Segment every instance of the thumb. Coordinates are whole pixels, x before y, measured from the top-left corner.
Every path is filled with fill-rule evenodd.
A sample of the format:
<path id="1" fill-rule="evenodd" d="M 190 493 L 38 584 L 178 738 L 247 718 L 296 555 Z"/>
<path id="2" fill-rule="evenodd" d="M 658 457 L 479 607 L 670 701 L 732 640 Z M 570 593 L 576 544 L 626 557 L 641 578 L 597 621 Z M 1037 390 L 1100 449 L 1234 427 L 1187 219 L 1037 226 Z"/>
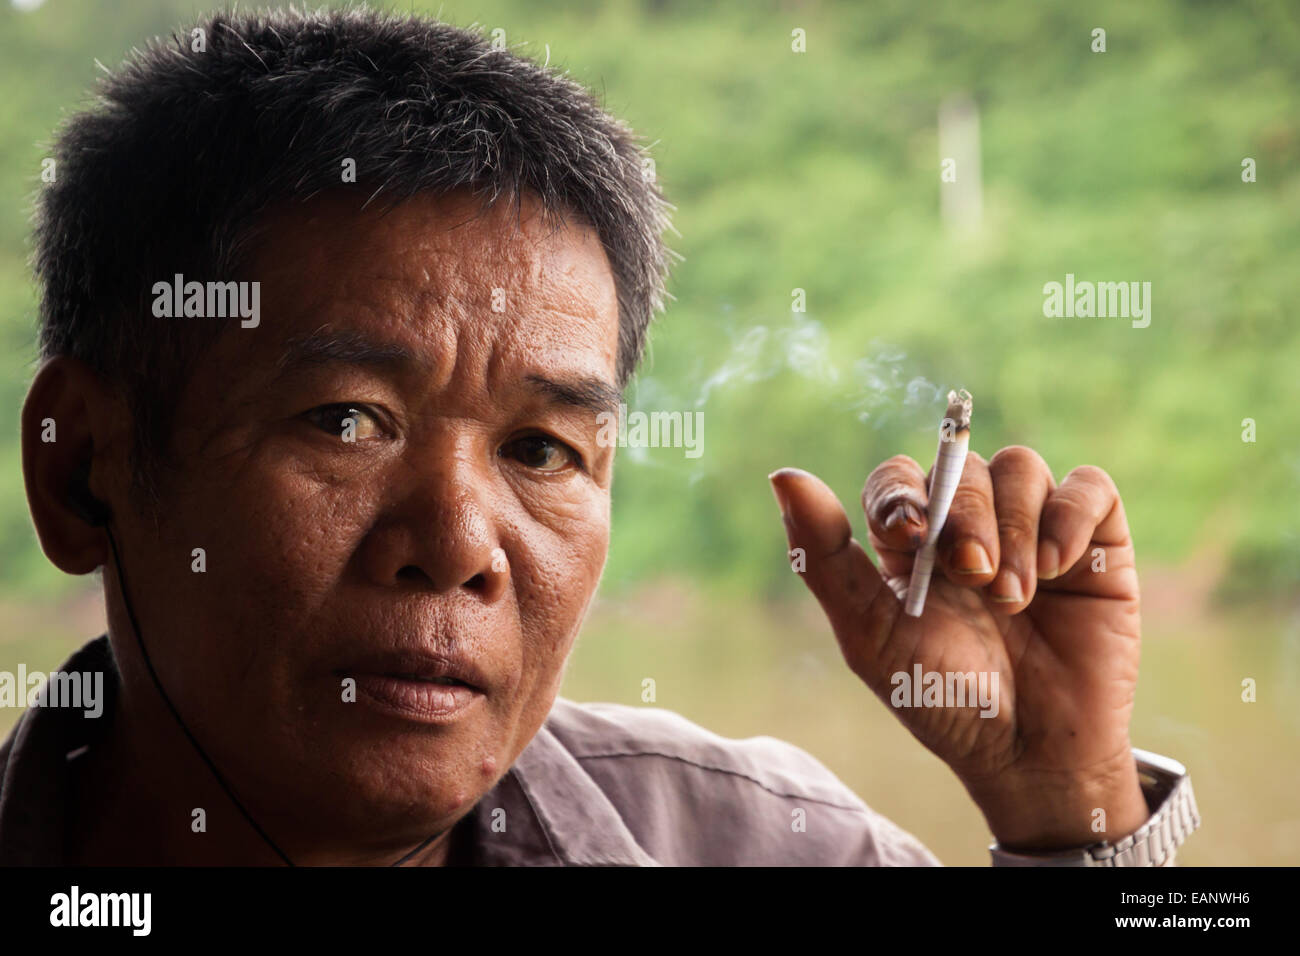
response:
<path id="1" fill-rule="evenodd" d="M 784 520 L 791 552 L 801 548 L 805 563 L 801 576 L 820 604 L 831 623 L 847 662 L 861 676 L 860 666 L 881 647 L 902 607 L 882 578 L 864 550 L 853 537 L 849 519 L 832 490 L 817 477 L 801 469 L 783 468 L 768 476 Z"/>

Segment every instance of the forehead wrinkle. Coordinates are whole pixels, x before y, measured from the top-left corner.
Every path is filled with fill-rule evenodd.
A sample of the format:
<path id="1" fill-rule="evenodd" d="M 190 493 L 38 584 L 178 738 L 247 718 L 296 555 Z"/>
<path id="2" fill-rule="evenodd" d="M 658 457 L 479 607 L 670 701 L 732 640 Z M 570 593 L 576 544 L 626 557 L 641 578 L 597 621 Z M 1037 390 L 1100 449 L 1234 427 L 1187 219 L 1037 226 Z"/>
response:
<path id="1" fill-rule="evenodd" d="M 485 214 L 453 207 L 397 206 L 377 221 L 362 213 L 353 241 L 360 238 L 367 253 L 359 258 L 353 253 L 335 264 L 320 262 L 326 282 L 302 282 L 296 291 L 313 304 L 294 310 L 305 317 L 317 309 L 332 326 L 358 324 L 378 330 L 387 325 L 395 339 L 434 364 L 432 386 L 469 385 L 473 378 L 494 398 L 504 386 L 516 387 L 531 370 L 559 378 L 612 378 L 605 366 L 617 360 L 618 310 L 607 258 L 598 238 L 576 221 L 555 230 L 491 210 Z M 492 312 L 492 290 L 499 287 L 507 294 L 505 312 Z M 597 251 L 596 259 L 574 261 L 575 250 L 581 257 Z M 586 356 L 579 368 L 564 358 Z M 340 252 L 337 242 L 327 243 L 335 254 Z M 364 313 L 347 322 L 348 312 Z"/>

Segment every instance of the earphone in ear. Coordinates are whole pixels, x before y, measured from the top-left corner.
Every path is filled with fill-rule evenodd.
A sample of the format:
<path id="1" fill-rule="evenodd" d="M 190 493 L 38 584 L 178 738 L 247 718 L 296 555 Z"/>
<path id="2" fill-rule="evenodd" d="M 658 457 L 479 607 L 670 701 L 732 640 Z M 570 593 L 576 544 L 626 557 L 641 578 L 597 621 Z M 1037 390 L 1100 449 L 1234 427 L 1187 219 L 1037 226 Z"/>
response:
<path id="1" fill-rule="evenodd" d="M 80 518 L 95 528 L 107 526 L 111 513 L 109 506 L 93 495 L 89 487 L 89 461 L 79 467 L 70 483 L 67 495 L 67 504 Z"/>

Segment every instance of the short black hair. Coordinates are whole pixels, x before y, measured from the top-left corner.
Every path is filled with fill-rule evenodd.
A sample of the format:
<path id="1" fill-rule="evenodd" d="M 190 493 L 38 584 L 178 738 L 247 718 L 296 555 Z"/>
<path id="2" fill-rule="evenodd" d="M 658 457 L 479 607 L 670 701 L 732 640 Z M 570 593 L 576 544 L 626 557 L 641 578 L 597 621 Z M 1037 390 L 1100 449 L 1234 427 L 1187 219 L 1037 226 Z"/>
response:
<path id="1" fill-rule="evenodd" d="M 100 83 L 98 103 L 65 123 L 54 144 L 55 178 L 36 198 L 34 268 L 40 287 L 40 356 L 68 355 L 82 360 L 125 392 L 136 415 L 137 466 L 163 451 L 171 427 L 170 410 L 194 362 L 215 336 L 212 323 L 160 322 L 151 313 L 152 285 L 180 273 L 203 281 L 238 274 L 259 217 L 274 205 L 345 187 L 368 201 L 396 203 L 421 191 L 469 187 L 487 204 L 533 192 L 552 221 L 573 216 L 595 228 L 611 265 L 619 306 L 618 386 L 624 387 L 640 360 L 650 319 L 662 306 L 671 251 L 662 243 L 669 212 L 637 136 L 569 77 L 493 44 L 484 35 L 421 16 L 383 13 L 361 7 L 341 10 L 214 13 L 180 34 L 146 45 Z M 355 160 L 356 184 L 343 184 L 343 160 Z"/>

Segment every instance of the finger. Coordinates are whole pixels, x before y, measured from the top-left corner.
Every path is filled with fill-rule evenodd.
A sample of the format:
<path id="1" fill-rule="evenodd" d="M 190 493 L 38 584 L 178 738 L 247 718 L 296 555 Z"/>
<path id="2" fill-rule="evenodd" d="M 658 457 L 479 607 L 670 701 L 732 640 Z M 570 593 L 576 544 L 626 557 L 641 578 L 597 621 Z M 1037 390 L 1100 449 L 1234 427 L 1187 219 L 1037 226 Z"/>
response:
<path id="1" fill-rule="evenodd" d="M 1037 553 L 1039 523 L 1044 505 L 1055 484 L 1050 469 L 1036 452 L 1023 446 L 1009 446 L 996 453 L 988 464 L 994 492 L 1000 552 L 998 572 L 988 589 L 989 598 L 1002 612 L 1014 614 L 1024 609 L 1033 599 L 1037 582 Z"/>
<path id="2" fill-rule="evenodd" d="M 863 548 L 852 538 L 850 522 L 835 494 L 821 480 L 807 472 L 785 467 L 768 476 L 785 521 L 790 550 L 803 549 L 804 565 L 802 577 L 828 617 L 849 667 L 861 676 L 870 672 L 870 663 L 901 610 L 901 605 L 885 584 Z"/>
<path id="3" fill-rule="evenodd" d="M 940 534 L 938 552 L 939 562 L 948 579 L 959 586 L 983 587 L 993 580 L 1000 558 L 1000 544 L 992 480 L 988 464 L 977 453 L 968 452 L 965 462 L 960 483 L 954 496 L 947 520 Z"/>
<path id="4" fill-rule="evenodd" d="M 1058 488 L 1049 495 L 1041 515 L 1037 556 L 1037 574 L 1040 579 L 1051 580 L 1070 570 L 1083 556 L 1093 542 L 1107 547 L 1128 543 L 1129 533 L 1122 503 L 1117 487 L 1107 472 L 1094 466 L 1082 466 L 1070 472 Z"/>
<path id="5" fill-rule="evenodd" d="M 873 547 L 899 551 L 915 551 L 924 539 L 927 529 L 926 509 L 928 501 L 926 476 L 916 461 L 906 455 L 897 455 L 878 465 L 868 477 L 862 492 L 862 505 Z"/>

